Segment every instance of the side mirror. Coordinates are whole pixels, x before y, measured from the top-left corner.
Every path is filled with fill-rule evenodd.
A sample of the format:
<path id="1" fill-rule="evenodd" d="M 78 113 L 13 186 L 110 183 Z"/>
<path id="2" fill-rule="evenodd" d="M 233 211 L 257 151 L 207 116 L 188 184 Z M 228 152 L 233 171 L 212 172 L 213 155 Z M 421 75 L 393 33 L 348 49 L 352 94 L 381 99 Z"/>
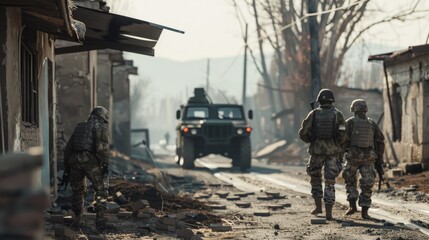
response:
<path id="1" fill-rule="evenodd" d="M 177 110 L 176 113 L 176 119 L 180 119 L 181 115 L 181 111 L 179 110 Z"/>
<path id="2" fill-rule="evenodd" d="M 253 119 L 253 110 L 249 110 L 248 113 L 248 117 L 249 119 Z"/>

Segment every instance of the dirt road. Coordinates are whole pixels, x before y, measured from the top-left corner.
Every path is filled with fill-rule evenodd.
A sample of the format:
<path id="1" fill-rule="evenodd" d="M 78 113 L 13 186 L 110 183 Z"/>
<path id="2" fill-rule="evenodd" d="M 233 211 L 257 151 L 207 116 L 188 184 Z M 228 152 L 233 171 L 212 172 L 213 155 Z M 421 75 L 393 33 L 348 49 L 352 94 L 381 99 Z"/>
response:
<path id="1" fill-rule="evenodd" d="M 397 200 L 388 200 L 380 193 L 376 193 L 374 197 L 374 207 L 369 211 L 374 220 L 361 220 L 359 213 L 349 217 L 342 216 L 346 209 L 345 191 L 343 186 L 337 184 L 337 201 L 333 213 L 336 221 L 329 221 L 325 224 L 311 224 L 312 219 L 323 220 L 323 214 L 316 217 L 308 213 L 313 207 L 313 201 L 310 195 L 310 186 L 303 166 L 266 165 L 266 162 L 254 160 L 251 171 L 244 173 L 232 168 L 228 160 L 217 156 L 209 156 L 205 158 L 197 159 L 195 170 L 183 170 L 174 163 L 173 157 L 157 158 L 157 163 L 165 172 L 179 180 L 173 187 L 191 193 L 196 197 L 209 204 L 225 205 L 226 209 L 214 211 L 232 226 L 232 231 L 224 233 L 206 232 L 205 237 L 209 239 L 223 238 L 244 239 L 373 239 L 429 239 L 429 230 L 415 224 L 410 220 L 420 220 L 424 222 L 429 222 L 429 209 L 426 203 L 404 203 Z M 199 189 L 190 188 L 186 185 L 194 181 L 204 181 L 207 188 Z M 225 198 L 225 194 L 232 195 L 242 195 L 243 192 L 254 193 L 235 200 Z M 237 201 L 250 203 L 250 208 L 241 208 L 236 205 Z M 270 195 L 280 195 L 270 199 Z M 255 214 L 264 215 L 270 216 L 255 216 Z"/>

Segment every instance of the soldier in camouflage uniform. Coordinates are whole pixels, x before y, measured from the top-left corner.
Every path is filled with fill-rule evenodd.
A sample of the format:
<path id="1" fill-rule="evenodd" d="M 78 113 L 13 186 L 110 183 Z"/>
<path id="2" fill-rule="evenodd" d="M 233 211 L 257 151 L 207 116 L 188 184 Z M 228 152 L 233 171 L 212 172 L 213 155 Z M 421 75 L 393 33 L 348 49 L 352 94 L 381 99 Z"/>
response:
<path id="1" fill-rule="evenodd" d="M 311 192 L 315 202 L 316 208 L 311 211 L 311 214 L 315 214 L 322 213 L 322 196 L 324 200 L 327 220 L 332 220 L 332 207 L 335 202 L 335 180 L 342 169 L 340 157 L 342 153 L 341 145 L 345 138 L 345 121 L 342 113 L 331 104 L 335 101 L 333 93 L 330 89 L 322 89 L 319 93 L 317 99 L 320 106 L 312 110 L 304 120 L 299 131 L 300 139 L 306 143 L 310 143 L 308 151 L 311 156 L 307 165 L 306 171 L 311 178 L 310 182 L 312 187 Z M 324 167 L 325 188 L 322 190 L 322 167 Z"/>
<path id="2" fill-rule="evenodd" d="M 351 207 L 347 210 L 346 215 L 350 215 L 357 212 L 356 202 L 359 198 L 359 204 L 362 208 L 361 214 L 363 219 L 369 219 L 368 210 L 371 204 L 371 198 L 375 177 L 375 169 L 382 170 L 384 147 L 384 138 L 383 134 L 375 122 L 365 115 L 368 110 L 366 102 L 362 99 L 356 99 L 351 103 L 350 111 L 354 112 L 354 116 L 346 120 L 346 131 L 347 139 L 342 147 L 345 151 L 346 164 L 342 175 L 345 180 L 347 193 L 347 198 Z M 357 170 L 361 176 L 359 181 L 361 190 L 360 196 L 357 189 Z"/>
<path id="3" fill-rule="evenodd" d="M 97 105 L 92 111 L 87 121 L 77 125 L 72 135 L 67 144 L 64 154 L 64 158 L 65 172 L 70 175 L 70 184 L 73 190 L 72 205 L 72 210 L 76 216 L 75 224 L 81 226 L 84 224 L 82 219 L 83 207 L 83 197 L 86 192 L 85 177 L 90 180 L 95 191 L 96 209 L 96 226 L 105 226 L 104 213 L 106 209 L 106 200 L 108 193 L 104 186 L 103 178 L 107 177 L 110 152 L 109 147 L 108 124 L 108 111 L 103 107 Z"/>

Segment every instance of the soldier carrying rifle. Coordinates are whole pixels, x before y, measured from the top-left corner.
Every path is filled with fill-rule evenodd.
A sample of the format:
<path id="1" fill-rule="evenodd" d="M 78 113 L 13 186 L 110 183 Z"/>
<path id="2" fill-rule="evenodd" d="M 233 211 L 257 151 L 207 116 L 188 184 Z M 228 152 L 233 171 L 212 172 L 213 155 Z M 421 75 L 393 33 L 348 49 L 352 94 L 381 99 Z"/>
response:
<path id="1" fill-rule="evenodd" d="M 109 146 L 108 123 L 108 111 L 103 107 L 97 106 L 91 112 L 87 121 L 78 124 L 75 129 L 72 136 L 67 143 L 64 155 L 64 160 L 65 172 L 63 179 L 69 178 L 73 192 L 72 203 L 72 211 L 76 214 L 75 226 L 83 226 L 84 224 L 82 217 L 83 211 L 83 197 L 86 192 L 85 177 L 90 180 L 95 190 L 96 206 L 95 205 L 96 215 L 96 223 L 97 227 L 101 227 L 105 226 L 104 213 L 106 209 L 106 199 L 108 195 L 107 190 L 104 185 L 103 179 L 107 177 L 108 173 L 109 158 L 110 154 Z"/>
<path id="2" fill-rule="evenodd" d="M 371 205 L 371 198 L 375 177 L 375 169 L 378 173 L 380 180 L 382 180 L 384 172 L 383 168 L 384 138 L 383 134 L 375 122 L 366 116 L 368 109 L 366 102 L 362 99 L 355 99 L 350 106 L 350 111 L 354 112 L 354 116 L 346 120 L 346 129 L 347 139 L 343 146 L 345 152 L 346 164 L 342 175 L 345 180 L 347 193 L 347 199 L 350 203 L 350 207 L 345 214 L 349 215 L 353 214 L 357 211 L 356 200 L 362 208 L 361 215 L 363 219 L 369 219 L 368 210 Z M 361 174 L 360 183 L 361 192 L 359 195 L 357 188 L 357 171 Z"/>

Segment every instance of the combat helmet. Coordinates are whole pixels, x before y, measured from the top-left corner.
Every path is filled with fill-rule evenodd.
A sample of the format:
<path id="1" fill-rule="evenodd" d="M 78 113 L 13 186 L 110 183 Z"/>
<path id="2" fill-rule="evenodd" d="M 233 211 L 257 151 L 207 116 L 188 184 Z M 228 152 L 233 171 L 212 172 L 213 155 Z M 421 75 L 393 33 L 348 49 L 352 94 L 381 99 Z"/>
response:
<path id="1" fill-rule="evenodd" d="M 109 117 L 108 110 L 105 108 L 101 106 L 97 106 L 91 111 L 90 115 L 98 116 L 100 118 L 107 122 L 109 122 Z"/>
<path id="2" fill-rule="evenodd" d="M 362 99 L 356 99 L 351 103 L 350 110 L 352 112 L 360 111 L 363 112 L 367 112 L 368 110 L 367 103 Z"/>
<path id="3" fill-rule="evenodd" d="M 335 100 L 334 95 L 332 90 L 325 88 L 326 89 L 321 89 L 317 97 L 317 100 L 318 102 L 323 101 L 328 101 L 335 102 Z"/>

